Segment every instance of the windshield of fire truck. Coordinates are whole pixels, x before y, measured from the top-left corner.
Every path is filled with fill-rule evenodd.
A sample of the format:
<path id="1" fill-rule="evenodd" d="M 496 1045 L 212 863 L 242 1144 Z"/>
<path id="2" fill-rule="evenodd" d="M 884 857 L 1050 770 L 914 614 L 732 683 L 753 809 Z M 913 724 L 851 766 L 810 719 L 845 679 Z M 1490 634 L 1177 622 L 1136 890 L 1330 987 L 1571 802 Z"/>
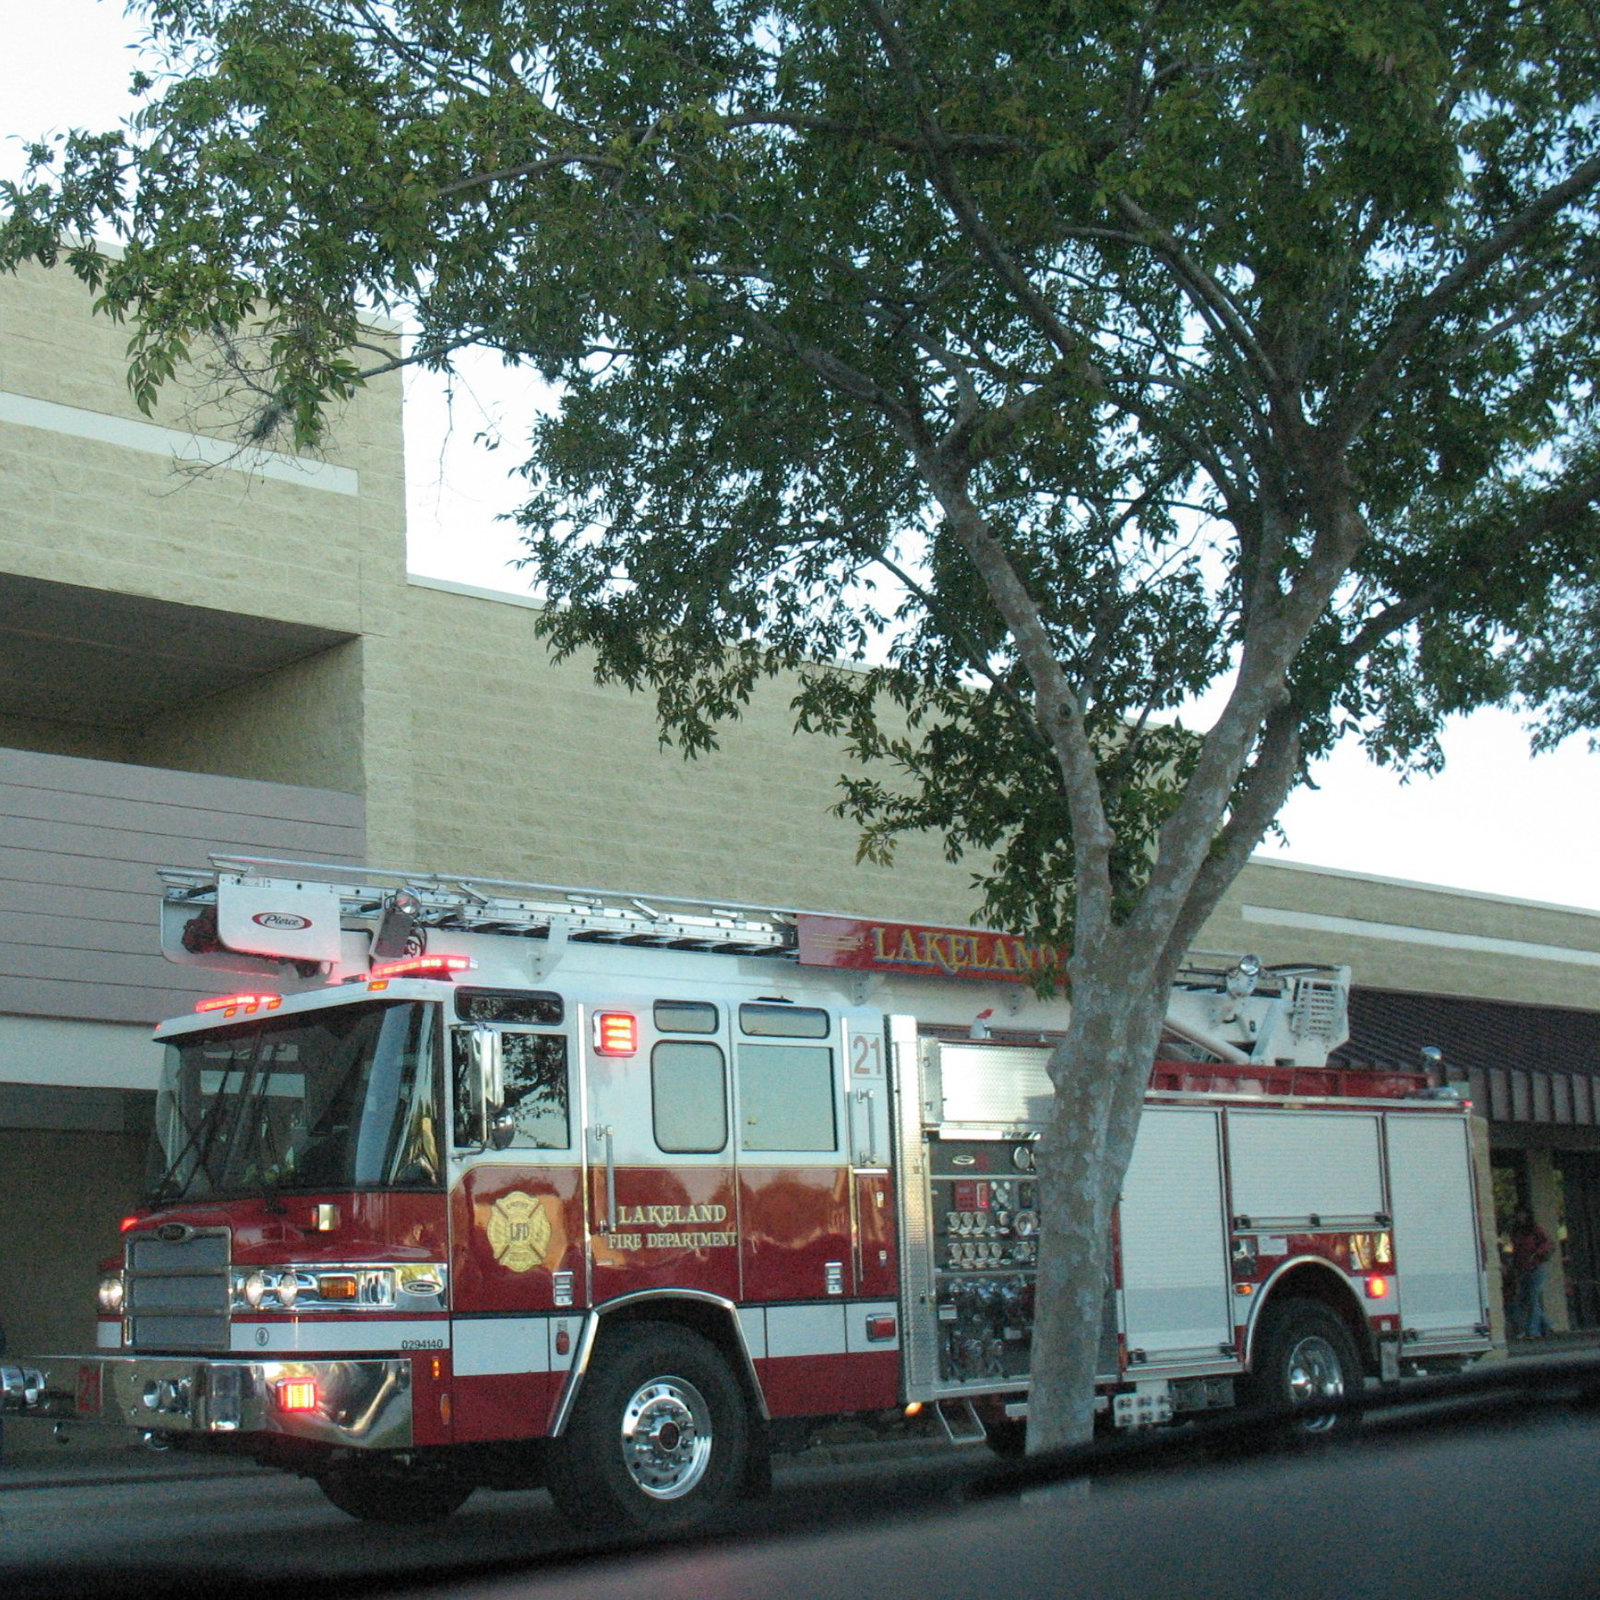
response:
<path id="1" fill-rule="evenodd" d="M 403 1001 L 332 1007 L 225 1027 L 169 1041 L 158 1101 L 149 1177 L 150 1203 L 329 1188 L 434 1187 L 440 1182 L 436 1005 Z"/>

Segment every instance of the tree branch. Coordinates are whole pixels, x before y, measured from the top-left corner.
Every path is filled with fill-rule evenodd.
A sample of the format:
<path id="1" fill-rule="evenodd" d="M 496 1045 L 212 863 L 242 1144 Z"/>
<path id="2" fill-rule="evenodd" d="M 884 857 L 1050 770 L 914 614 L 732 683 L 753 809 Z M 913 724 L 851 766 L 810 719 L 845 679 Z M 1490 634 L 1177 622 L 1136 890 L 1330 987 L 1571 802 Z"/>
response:
<path id="1" fill-rule="evenodd" d="M 1146 233 L 1155 251 L 1165 259 L 1195 305 L 1218 326 L 1258 376 L 1261 391 L 1274 406 L 1287 412 L 1292 395 L 1236 305 L 1218 281 L 1191 258 L 1176 238 L 1128 195 L 1118 195 L 1116 201 L 1119 210 Z"/>
<path id="2" fill-rule="evenodd" d="M 1255 763 L 1234 797 L 1227 823 L 1213 841 L 1210 852 L 1198 870 L 1166 942 L 1163 961 L 1180 962 L 1282 806 L 1299 767 L 1301 744 L 1297 712 L 1286 701 L 1271 713 L 1261 731 Z"/>
<path id="3" fill-rule="evenodd" d="M 1034 323 L 1064 358 L 1078 364 L 1084 377 L 1098 386 L 1100 375 L 1088 357 L 1084 340 L 1060 320 L 1029 277 L 1000 242 L 970 202 L 953 169 L 948 135 L 926 106 L 922 88 L 909 48 L 880 0 L 862 0 L 892 68 L 912 100 L 929 145 L 929 156 L 934 185 L 983 260 L 999 275 Z"/>
<path id="4" fill-rule="evenodd" d="M 1573 201 L 1600 184 L 1600 155 L 1585 162 L 1564 181 L 1549 188 L 1495 234 L 1483 242 L 1393 324 L 1389 334 L 1326 427 L 1326 438 L 1333 448 L 1344 450 L 1368 422 L 1397 366 L 1464 288 L 1471 286 L 1541 226 Z"/>
<path id="5" fill-rule="evenodd" d="M 1466 580 L 1488 576 L 1493 567 L 1513 559 L 1544 534 L 1591 511 L 1600 500 L 1600 472 L 1549 499 L 1508 533 L 1495 541 L 1493 562 L 1486 557 L 1470 562 L 1462 569 L 1436 578 L 1410 597 L 1395 602 L 1365 621 L 1340 652 L 1349 664 L 1358 661 L 1384 639 L 1426 613 Z"/>

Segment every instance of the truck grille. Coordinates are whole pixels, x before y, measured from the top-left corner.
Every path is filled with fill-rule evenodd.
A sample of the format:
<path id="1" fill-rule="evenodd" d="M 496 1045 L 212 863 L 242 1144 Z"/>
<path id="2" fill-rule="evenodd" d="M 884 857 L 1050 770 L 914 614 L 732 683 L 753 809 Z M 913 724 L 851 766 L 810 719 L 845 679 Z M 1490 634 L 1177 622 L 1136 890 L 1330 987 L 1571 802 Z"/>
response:
<path id="1" fill-rule="evenodd" d="M 229 1236 L 226 1229 L 193 1233 L 181 1239 L 164 1239 L 152 1233 L 128 1238 L 125 1283 L 125 1310 L 133 1350 L 155 1351 L 227 1350 L 229 1346 Z"/>

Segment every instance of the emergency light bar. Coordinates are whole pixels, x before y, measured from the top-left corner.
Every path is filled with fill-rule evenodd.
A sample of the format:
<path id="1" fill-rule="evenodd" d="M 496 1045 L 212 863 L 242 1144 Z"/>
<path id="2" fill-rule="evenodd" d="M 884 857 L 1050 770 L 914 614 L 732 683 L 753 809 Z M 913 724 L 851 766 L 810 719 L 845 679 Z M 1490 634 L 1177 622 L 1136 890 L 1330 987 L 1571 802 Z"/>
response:
<path id="1" fill-rule="evenodd" d="M 420 955 L 375 964 L 370 970 L 369 977 L 374 980 L 408 977 L 445 977 L 456 972 L 472 968 L 476 963 L 470 958 L 459 955 Z"/>
<path id="2" fill-rule="evenodd" d="M 282 995 L 269 992 L 246 992 L 226 996 L 210 998 L 196 1003 L 194 1008 L 197 1013 L 221 1011 L 230 1016 L 241 1009 L 248 1014 L 260 1009 L 270 1010 L 279 1007 L 282 1002 Z"/>

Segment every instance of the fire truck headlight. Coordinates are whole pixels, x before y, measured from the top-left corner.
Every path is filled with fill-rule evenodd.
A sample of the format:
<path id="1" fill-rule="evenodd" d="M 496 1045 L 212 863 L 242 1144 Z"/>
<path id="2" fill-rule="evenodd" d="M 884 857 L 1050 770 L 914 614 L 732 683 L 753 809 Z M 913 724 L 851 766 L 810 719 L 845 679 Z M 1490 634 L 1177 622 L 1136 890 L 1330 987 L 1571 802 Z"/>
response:
<path id="1" fill-rule="evenodd" d="M 276 1295 L 280 1305 L 287 1309 L 293 1307 L 299 1297 L 300 1287 L 294 1270 L 285 1270 L 279 1274 L 276 1286 Z"/>
<path id="2" fill-rule="evenodd" d="M 107 1315 L 119 1315 L 124 1302 L 124 1287 L 122 1275 L 118 1273 L 110 1273 L 101 1277 L 97 1290 L 97 1300 L 100 1310 Z"/>
<path id="3" fill-rule="evenodd" d="M 245 1278 L 242 1292 L 247 1305 L 252 1309 L 260 1309 L 267 1291 L 267 1279 L 261 1271 L 253 1271 Z"/>

